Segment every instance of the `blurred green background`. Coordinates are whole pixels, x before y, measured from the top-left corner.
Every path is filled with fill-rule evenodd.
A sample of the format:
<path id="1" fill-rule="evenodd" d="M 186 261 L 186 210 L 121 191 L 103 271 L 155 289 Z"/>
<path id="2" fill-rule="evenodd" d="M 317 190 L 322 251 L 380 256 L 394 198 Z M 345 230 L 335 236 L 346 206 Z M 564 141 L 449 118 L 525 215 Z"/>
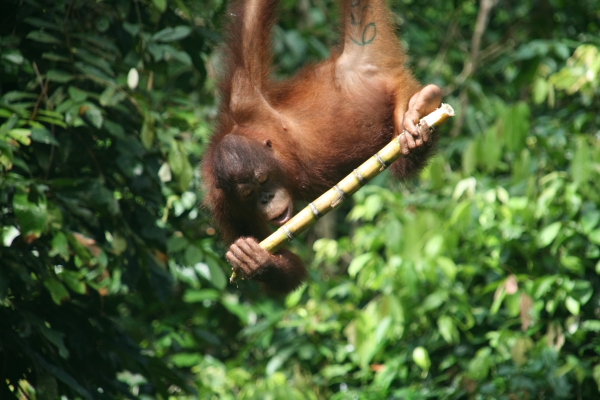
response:
<path id="1" fill-rule="evenodd" d="M 393 6 L 400 35 L 419 80 L 445 87 L 445 99 L 459 114 L 443 128 L 439 153 L 417 180 L 400 184 L 383 175 L 361 191 L 338 212 L 292 245 L 310 267 L 310 282 L 284 300 L 267 299 L 252 282 L 229 285 L 223 245 L 202 206 L 202 179 L 198 167 L 217 113 L 216 76 L 222 68 L 218 53 L 228 4 L 222 0 L 3 0 L 0 15 L 0 399 L 596 399 L 600 381 L 600 4 L 597 0 L 397 1 Z M 273 32 L 278 75 L 287 77 L 303 65 L 326 57 L 339 38 L 337 6 L 330 0 L 282 0 L 281 19 Z"/>

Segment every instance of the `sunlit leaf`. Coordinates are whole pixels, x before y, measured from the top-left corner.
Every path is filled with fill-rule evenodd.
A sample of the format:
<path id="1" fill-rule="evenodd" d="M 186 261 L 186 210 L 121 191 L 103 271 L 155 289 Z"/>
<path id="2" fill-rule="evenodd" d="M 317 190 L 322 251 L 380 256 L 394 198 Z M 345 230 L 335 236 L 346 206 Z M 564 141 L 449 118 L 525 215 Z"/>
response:
<path id="1" fill-rule="evenodd" d="M 561 222 L 557 221 L 547 226 L 539 233 L 537 241 L 539 247 L 545 247 L 549 245 L 555 239 L 559 232 L 562 226 Z"/>
<path id="2" fill-rule="evenodd" d="M 82 295 L 87 293 L 87 289 L 86 285 L 83 281 L 80 273 L 75 271 L 64 270 L 58 274 L 59 278 L 72 290 L 77 293 Z"/>
<path id="3" fill-rule="evenodd" d="M 567 296 L 565 303 L 566 308 L 574 315 L 579 315 L 580 309 L 580 303 L 572 297 L 571 296 Z"/>
<path id="4" fill-rule="evenodd" d="M 418 366 L 425 371 L 429 371 L 429 369 L 431 365 L 431 363 L 428 351 L 423 347 L 416 347 L 413 351 L 412 355 L 413 359 Z"/>
<path id="5" fill-rule="evenodd" d="M 139 74 L 136 68 L 131 68 L 127 76 L 127 84 L 131 90 L 138 88 L 137 87 L 139 82 Z"/>
<path id="6" fill-rule="evenodd" d="M 593 368 L 592 374 L 597 386 L 598 386 L 598 390 L 600 391 L 600 364 L 596 364 Z"/>
<path id="7" fill-rule="evenodd" d="M 374 255 L 370 253 L 366 253 L 360 255 L 352 260 L 348 269 L 348 273 L 350 277 L 355 278 L 358 273 L 374 258 Z"/>
<path id="8" fill-rule="evenodd" d="M 158 172 L 159 179 L 163 182 L 169 182 L 172 180 L 172 176 L 170 168 L 168 162 L 164 162 L 161 166 Z"/>
<path id="9" fill-rule="evenodd" d="M 589 233 L 588 237 L 591 242 L 595 243 L 600 245 L 600 229 L 596 229 Z"/>
<path id="10" fill-rule="evenodd" d="M 445 341 L 451 344 L 454 343 L 458 343 L 459 337 L 459 333 L 451 317 L 446 315 L 439 317 L 437 323 L 438 329 Z"/>
<path id="11" fill-rule="evenodd" d="M 597 226 L 600 221 L 600 211 L 594 210 L 592 211 L 583 213 L 581 220 L 581 224 L 583 233 L 588 234 Z"/>
<path id="12" fill-rule="evenodd" d="M 48 216 L 47 210 L 47 206 L 45 198 L 41 196 L 37 196 L 37 202 L 29 202 L 28 193 L 21 191 L 13 197 L 13 205 L 15 213 L 19 222 L 21 234 L 25 236 L 31 236 L 33 239 L 39 237 L 45 229 Z"/>
<path id="13" fill-rule="evenodd" d="M 183 300 L 188 303 L 203 302 L 206 300 L 216 300 L 221 296 L 217 290 L 211 289 L 193 290 L 189 289 L 184 293 Z"/>
<path id="14" fill-rule="evenodd" d="M 172 362 L 176 365 L 180 367 L 192 367 L 199 364 L 203 358 L 202 354 L 198 353 L 180 353 L 174 354 L 171 358 Z"/>
<path id="15" fill-rule="evenodd" d="M 30 129 L 25 129 L 15 128 L 17 129 L 12 129 L 7 132 L 11 137 L 19 142 L 24 145 L 30 145 L 31 143 L 31 137 L 30 139 L 31 133 L 32 133 Z"/>

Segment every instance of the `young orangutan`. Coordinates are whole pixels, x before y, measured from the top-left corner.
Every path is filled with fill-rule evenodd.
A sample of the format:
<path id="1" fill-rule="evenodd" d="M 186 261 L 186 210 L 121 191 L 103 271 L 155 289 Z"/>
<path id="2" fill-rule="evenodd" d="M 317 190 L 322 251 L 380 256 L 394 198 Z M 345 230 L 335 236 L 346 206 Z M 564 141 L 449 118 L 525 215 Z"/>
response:
<path id="1" fill-rule="evenodd" d="M 269 225 L 280 226 L 293 216 L 295 201 L 312 201 L 400 134 L 404 156 L 391 166 L 392 173 L 401 179 L 419 173 L 431 154 L 436 139 L 428 126 L 416 126 L 420 119 L 441 105 L 441 90 L 435 85 L 421 86 L 406 66 L 406 55 L 397 38 L 385 0 L 342 0 L 343 37 L 341 47 L 334 49 L 327 60 L 303 69 L 292 79 L 281 81 L 271 79 L 271 34 L 277 0 L 245 0 L 234 5 L 231 10 L 230 36 L 227 42 L 226 69 L 221 81 L 221 101 L 220 118 L 203 163 L 203 173 L 208 192 L 206 202 L 212 210 L 216 224 L 231 246 L 226 257 L 238 274 L 260 282 L 269 294 L 286 294 L 298 287 L 307 274 L 305 267 L 296 255 L 286 249 L 270 255 L 258 242 L 270 234 Z"/>

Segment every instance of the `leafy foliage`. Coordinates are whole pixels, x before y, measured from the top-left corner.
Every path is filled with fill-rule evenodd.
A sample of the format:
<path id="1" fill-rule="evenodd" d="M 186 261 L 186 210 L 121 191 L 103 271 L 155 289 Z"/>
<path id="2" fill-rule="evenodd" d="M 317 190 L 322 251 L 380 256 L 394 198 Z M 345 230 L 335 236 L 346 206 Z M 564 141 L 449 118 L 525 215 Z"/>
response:
<path id="1" fill-rule="evenodd" d="M 397 21 L 418 78 L 447 88 L 446 99 L 460 114 L 444 129 L 439 153 L 416 183 L 397 184 L 382 176 L 354 196 L 354 204 L 333 215 L 335 229 L 323 238 L 312 232 L 292 245 L 312 264 L 310 282 L 283 301 L 266 300 L 252 284 L 228 285 L 222 245 L 201 205 L 201 179 L 197 168 L 216 111 L 215 78 L 220 69 L 218 48 L 226 7 L 224 1 L 87 1 L 8 0 L 0 17 L 0 385 L 0 398 L 223 398 L 248 399 L 389 398 L 426 399 L 596 398 L 600 384 L 600 214 L 599 11 L 592 0 L 567 4 L 555 0 L 495 3 L 486 25 L 475 27 L 484 2 L 424 4 L 406 1 L 396 5 Z M 338 34 L 331 26 L 338 21 L 330 1 L 290 1 L 283 2 L 282 20 L 275 29 L 274 47 L 281 75 L 289 75 L 303 64 L 325 57 Z"/>

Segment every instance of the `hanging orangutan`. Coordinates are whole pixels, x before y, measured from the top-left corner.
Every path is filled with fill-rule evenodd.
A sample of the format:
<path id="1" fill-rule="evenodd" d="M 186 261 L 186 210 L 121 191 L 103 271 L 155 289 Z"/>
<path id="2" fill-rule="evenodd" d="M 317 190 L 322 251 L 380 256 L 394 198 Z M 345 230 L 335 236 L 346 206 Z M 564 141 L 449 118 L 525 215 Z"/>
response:
<path id="1" fill-rule="evenodd" d="M 226 257 L 238 275 L 260 282 L 269 294 L 286 294 L 298 287 L 308 274 L 299 257 L 285 249 L 271 254 L 259 246 L 259 242 L 271 233 L 268 225 L 281 226 L 293 216 L 295 201 L 312 201 L 399 135 L 404 155 L 391 166 L 392 174 L 400 179 L 414 176 L 423 168 L 433 151 L 437 137 L 426 124 L 417 125 L 420 119 L 441 105 L 441 90 L 435 85 L 421 86 L 406 66 L 407 57 L 396 35 L 390 11 L 383 0 L 342 0 L 343 37 L 341 45 L 324 62 L 303 68 L 294 78 L 281 81 L 271 78 L 271 29 L 274 23 L 277 0 L 244 0 L 233 5 L 225 59 L 225 71 L 220 82 L 221 96 L 220 118 L 203 163 L 203 174 L 207 187 L 206 202 L 212 211 L 216 225 L 231 245 Z"/>

